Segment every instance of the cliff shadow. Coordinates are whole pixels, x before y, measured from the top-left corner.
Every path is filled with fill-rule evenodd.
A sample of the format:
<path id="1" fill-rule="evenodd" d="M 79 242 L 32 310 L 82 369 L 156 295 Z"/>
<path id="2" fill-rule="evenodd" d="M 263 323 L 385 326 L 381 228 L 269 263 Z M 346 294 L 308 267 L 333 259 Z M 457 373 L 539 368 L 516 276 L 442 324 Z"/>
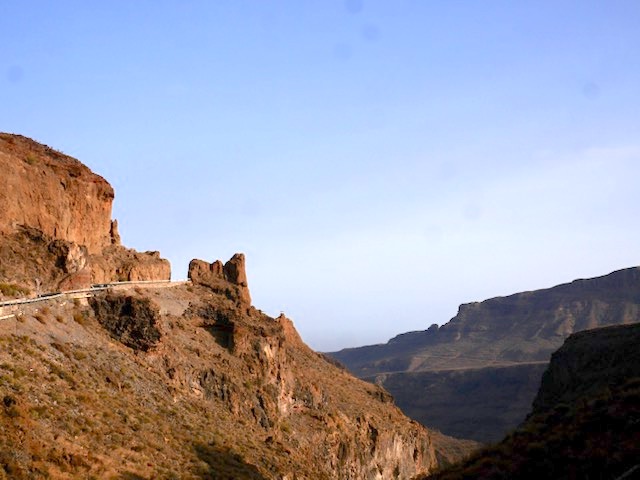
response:
<path id="1" fill-rule="evenodd" d="M 258 470 L 254 465 L 246 463 L 240 455 L 226 448 L 213 444 L 195 443 L 194 449 L 199 459 L 208 465 L 197 473 L 203 480 L 223 480 L 236 479 L 259 480 L 268 480 Z"/>
<path id="2" fill-rule="evenodd" d="M 146 477 L 144 477 L 135 473 L 126 471 L 128 472 L 126 472 L 122 473 L 118 478 L 118 480 L 146 480 Z"/>

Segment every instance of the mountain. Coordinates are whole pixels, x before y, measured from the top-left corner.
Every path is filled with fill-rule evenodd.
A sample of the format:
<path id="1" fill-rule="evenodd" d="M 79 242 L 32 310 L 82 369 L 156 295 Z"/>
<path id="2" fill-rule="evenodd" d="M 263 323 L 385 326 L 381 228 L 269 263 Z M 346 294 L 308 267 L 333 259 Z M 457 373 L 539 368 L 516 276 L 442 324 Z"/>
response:
<path id="1" fill-rule="evenodd" d="M 0 293 L 3 297 L 84 288 L 92 284 L 129 280 L 150 280 L 169 279 L 171 275 L 169 262 L 161 258 L 158 252 L 138 252 L 121 245 L 116 221 L 111 219 L 111 213 L 114 191 L 108 182 L 77 160 L 23 136 L 4 133 L 0 133 L 0 217 L 0 277 L 4 283 Z"/>
<path id="2" fill-rule="evenodd" d="M 540 378 L 552 352 L 559 348 L 566 337 L 575 332 L 609 325 L 626 324 L 640 321 L 640 268 L 635 267 L 618 271 L 598 278 L 578 280 L 548 289 L 521 293 L 460 306 L 458 314 L 443 326 L 432 325 L 428 330 L 399 335 L 385 344 L 344 350 L 329 354 L 358 376 L 382 385 L 392 393 L 405 413 L 425 424 L 441 429 L 445 433 L 486 442 L 497 441 L 524 418 L 535 395 Z"/>
<path id="3" fill-rule="evenodd" d="M 425 478 L 434 480 L 481 479 L 512 479 L 545 478 L 563 479 L 592 478 L 616 480 L 637 478 L 640 474 L 640 370 L 640 324 L 600 328 L 571 335 L 553 356 L 545 373 L 531 412 L 524 423 L 500 443 L 477 453 L 465 462 Z"/>
<path id="4" fill-rule="evenodd" d="M 482 368 L 434 371 L 406 372 L 379 375 L 365 379 L 382 386 L 391 393 L 405 414 L 423 424 L 459 438 L 469 438 L 485 443 L 498 441 L 522 421 L 528 411 L 539 387 L 542 375 L 548 364 L 545 363 L 515 365 L 507 367 L 486 367 Z"/>
<path id="5" fill-rule="evenodd" d="M 4 134 L 0 136 L 0 161 L 8 173 L 0 179 L 0 284 L 4 297 L 33 297 L 36 289 L 47 292 L 100 283 L 91 288 L 0 305 L 0 479 L 73 478 L 140 479 L 409 479 L 467 456 L 478 444 L 445 436 L 406 418 L 383 388 L 357 379 L 330 359 L 306 346 L 287 317 L 271 318 L 252 306 L 243 254 L 236 254 L 227 263 L 193 260 L 189 266 L 189 282 L 138 282 L 168 278 L 168 263 L 154 252 L 140 253 L 122 247 L 109 214 L 114 192 L 106 182 L 77 161 L 24 137 Z M 115 279 L 134 282 L 111 284 Z"/>

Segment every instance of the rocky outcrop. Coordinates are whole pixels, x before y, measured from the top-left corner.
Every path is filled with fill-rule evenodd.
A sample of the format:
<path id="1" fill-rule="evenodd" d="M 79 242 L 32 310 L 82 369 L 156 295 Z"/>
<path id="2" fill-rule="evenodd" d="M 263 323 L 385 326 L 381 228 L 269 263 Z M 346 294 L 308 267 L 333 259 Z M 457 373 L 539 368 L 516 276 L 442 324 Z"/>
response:
<path id="1" fill-rule="evenodd" d="M 85 165 L 70 157 L 22 136 L 0 133 L 0 187 L 0 233 L 12 233 L 18 224 L 36 228 L 51 238 L 64 240 L 84 246 L 91 254 L 100 253 L 102 249 L 112 243 L 111 230 L 111 213 L 114 191 L 107 181 L 90 171 Z"/>
<path id="2" fill-rule="evenodd" d="M 7 235 L 0 234 L 0 282 L 13 283 L 23 286 L 35 294 L 82 288 L 91 283 L 91 270 L 89 266 L 89 256 L 86 248 L 63 240 L 54 240 L 37 229 L 28 227 L 17 227 L 14 233 Z"/>
<path id="3" fill-rule="evenodd" d="M 101 255 L 91 256 L 92 273 L 92 283 L 97 284 L 106 283 L 114 281 L 170 280 L 171 274 L 171 269 L 169 261 L 160 257 L 160 253 L 156 251 L 140 252 L 117 245 L 113 245 L 104 249 Z"/>
<path id="4" fill-rule="evenodd" d="M 457 315 L 441 327 L 433 325 L 427 330 L 398 335 L 385 344 L 343 350 L 330 354 L 361 378 L 375 378 L 395 395 L 401 408 L 416 419 L 427 419 L 432 411 L 440 411 L 440 404 L 457 403 L 455 398 L 446 399 L 430 395 L 435 389 L 441 391 L 442 384 L 416 383 L 421 378 L 427 380 L 431 376 L 405 375 L 409 373 L 425 372 L 468 371 L 468 376 L 443 374 L 438 376 L 447 383 L 456 378 L 454 383 L 461 391 L 479 389 L 488 393 L 492 392 L 491 381 L 486 386 L 486 390 L 476 384 L 480 374 L 472 371 L 482 368 L 501 368 L 500 372 L 508 376 L 520 372 L 523 376 L 518 379 L 513 378 L 519 392 L 530 394 L 529 398 L 522 397 L 518 402 L 519 410 L 515 412 L 513 403 L 509 397 L 501 397 L 500 390 L 496 390 L 494 413 L 488 416 L 485 408 L 450 409 L 438 422 L 445 433 L 488 442 L 500 438 L 524 419 L 535 392 L 531 387 L 531 373 L 540 371 L 540 364 L 547 362 L 552 354 L 571 333 L 609 325 L 640 322 L 640 267 L 634 267 L 614 272 L 602 277 L 578 280 L 552 288 L 522 293 L 461 305 Z M 407 391 L 402 390 L 402 385 L 411 385 Z M 470 382 L 465 384 L 459 383 L 465 378 Z M 446 425 L 456 426 L 450 430 Z M 423 408 L 425 413 L 416 413 Z M 533 365 L 518 369 L 522 365 Z M 492 416 L 496 421 L 490 422 Z"/>
<path id="5" fill-rule="evenodd" d="M 155 346 L 160 338 L 160 333 L 156 326 L 159 315 L 157 307 L 148 300 L 129 295 L 120 295 L 113 293 L 109 293 L 98 296 L 90 297 L 89 303 L 94 312 L 96 320 L 109 332 L 111 336 L 125 345 L 137 351 L 146 351 Z"/>
<path id="6" fill-rule="evenodd" d="M 517 478 L 595 478 L 611 480 L 637 477 L 640 451 L 640 354 L 638 347 L 640 340 L 640 324 L 600 328 L 571 335 L 559 350 L 553 354 L 532 409 L 525 422 L 499 444 L 481 451 L 465 462 L 426 478 L 442 480 Z"/>
<path id="7" fill-rule="evenodd" d="M 236 253 L 228 262 L 223 265 L 221 261 L 217 260 L 211 264 L 201 260 L 195 259 L 190 262 L 188 272 L 188 278 L 195 284 L 205 286 L 219 293 L 224 292 L 232 296 L 245 305 L 251 305 L 251 300 L 247 280 L 245 265 L 245 256 L 241 253 Z"/>
<path id="8" fill-rule="evenodd" d="M 77 160 L 22 136 L 0 133 L 0 212 L 0 282 L 21 285 L 35 293 L 85 288 L 92 283 L 105 283 L 124 280 L 164 280 L 170 278 L 170 264 L 155 252 L 140 253 L 120 245 L 117 221 L 110 219 L 114 192 L 109 183 Z"/>

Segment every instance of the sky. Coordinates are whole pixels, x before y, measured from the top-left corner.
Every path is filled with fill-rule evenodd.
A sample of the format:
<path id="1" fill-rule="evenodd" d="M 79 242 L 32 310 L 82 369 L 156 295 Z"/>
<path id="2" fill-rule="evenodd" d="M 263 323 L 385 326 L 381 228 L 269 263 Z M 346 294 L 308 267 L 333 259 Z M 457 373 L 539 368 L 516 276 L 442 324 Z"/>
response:
<path id="1" fill-rule="evenodd" d="M 173 279 L 185 279 L 191 258 L 213 261 L 244 251 L 253 305 L 274 317 L 284 310 L 311 347 L 324 351 L 384 342 L 397 334 L 448 322 L 460 304 L 600 275 L 640 264 L 640 1 L 363 0 L 183 1 L 1 0 L 0 9 L 0 131 L 23 134 L 79 159 L 115 186 L 113 217 L 118 218 L 123 244 L 141 250 L 158 250 L 172 262 Z"/>

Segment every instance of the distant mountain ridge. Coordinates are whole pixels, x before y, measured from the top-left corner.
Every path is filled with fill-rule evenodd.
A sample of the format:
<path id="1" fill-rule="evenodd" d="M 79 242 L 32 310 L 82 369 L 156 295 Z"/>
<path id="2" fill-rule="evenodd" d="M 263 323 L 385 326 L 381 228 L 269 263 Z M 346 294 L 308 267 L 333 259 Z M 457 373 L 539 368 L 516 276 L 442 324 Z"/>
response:
<path id="1" fill-rule="evenodd" d="M 640 267 L 632 267 L 591 279 L 582 279 L 550 288 L 520 293 L 461 305 L 457 315 L 439 329 L 436 324 L 424 331 L 410 332 L 396 336 L 386 344 L 341 350 L 330 354 L 359 376 L 367 376 L 377 373 L 403 371 L 428 371 L 459 368 L 474 368 L 537 361 L 546 361 L 568 335 L 575 332 L 610 325 L 634 323 L 640 320 Z"/>
<path id="2" fill-rule="evenodd" d="M 529 393 L 520 396 L 520 417 L 524 417 L 531 401 L 544 364 L 570 334 L 605 326 L 640 322 L 640 267 L 632 267 L 591 279 L 582 279 L 550 288 L 520 293 L 461 305 L 457 315 L 441 328 L 434 324 L 427 330 L 398 335 L 385 344 L 343 350 L 328 354 L 342 363 L 354 374 L 385 386 L 396 398 L 400 407 L 419 421 L 447 432 L 482 441 L 496 441 L 509 429 L 518 425 L 513 419 L 518 417 L 510 405 L 499 404 L 500 389 L 496 389 L 493 398 L 490 390 L 485 390 L 487 405 L 473 404 L 465 394 L 467 380 L 477 382 L 479 374 L 471 376 L 452 375 L 451 371 L 468 371 L 492 367 L 492 374 L 508 378 L 512 384 L 517 380 L 508 369 L 518 367 L 522 373 L 521 385 L 513 391 Z M 494 430 L 478 431 L 473 415 L 476 410 L 487 411 L 489 407 L 496 412 L 494 417 L 484 418 L 483 423 L 496 425 Z M 453 412 L 435 417 L 431 412 L 450 402 L 463 401 L 459 417 Z M 450 391 L 457 399 L 442 397 L 444 391 Z M 511 420 L 505 421 L 501 413 L 508 410 Z M 422 384 L 419 373 L 432 372 L 429 376 L 424 375 Z M 438 381 L 434 381 L 436 372 L 442 372 Z"/>

